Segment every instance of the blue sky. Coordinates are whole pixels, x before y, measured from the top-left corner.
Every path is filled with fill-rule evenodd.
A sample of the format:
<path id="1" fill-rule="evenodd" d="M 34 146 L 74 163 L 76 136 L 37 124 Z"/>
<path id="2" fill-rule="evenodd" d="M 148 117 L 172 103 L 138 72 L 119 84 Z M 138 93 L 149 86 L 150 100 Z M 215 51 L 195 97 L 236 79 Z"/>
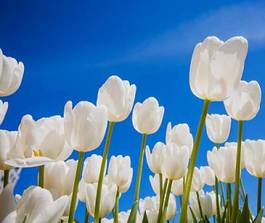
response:
<path id="1" fill-rule="evenodd" d="M 110 74 L 115 74 L 137 85 L 137 92 L 136 101 L 141 101 L 150 96 L 155 96 L 165 108 L 165 114 L 163 123 L 159 131 L 148 138 L 148 144 L 152 147 L 157 141 L 164 140 L 165 136 L 166 125 L 170 121 L 174 124 L 185 122 L 190 125 L 192 133 L 195 134 L 197 125 L 202 107 L 202 102 L 191 93 L 188 80 L 190 59 L 194 45 L 209 35 L 216 35 L 220 38 L 225 39 L 235 35 L 244 35 L 249 41 L 249 51 L 246 62 L 243 80 L 258 80 L 263 90 L 265 86 L 264 68 L 265 46 L 265 3 L 260 1 L 159 1 L 17 1 L 1 1 L 0 18 L 0 47 L 6 55 L 10 55 L 24 62 L 25 66 L 25 72 L 22 86 L 17 93 L 4 99 L 9 102 L 9 110 L 2 128 L 13 130 L 17 128 L 22 116 L 27 113 L 32 114 L 35 119 L 56 114 L 62 114 L 64 105 L 67 100 L 71 100 L 75 103 L 81 100 L 87 100 L 95 103 L 98 89 Z M 122 154 L 131 156 L 133 166 L 136 171 L 141 136 L 132 128 L 131 116 L 126 121 L 116 125 L 110 150 L 110 154 Z M 264 138 L 265 130 L 265 110 L 262 102 L 260 111 L 255 119 L 245 124 L 244 133 L 244 138 L 256 139 Z M 36 184 L 36 169 L 27 169 L 22 172 L 20 180 L 16 188 L 16 192 L 20 193 L 31 184 Z M 204 132 L 197 162 L 198 165 L 207 165 L 206 151 L 212 147 Z M 244 180 L 253 205 L 255 204 L 256 180 L 244 172 Z M 150 172 L 145 161 L 141 193 L 142 197 L 153 194 L 150 187 L 148 177 Z M 127 193 L 121 197 L 121 209 L 127 211 L 133 198 L 134 186 Z M 215 103 L 210 106 L 210 113 L 224 113 L 223 103 Z M 230 141 L 236 140 L 236 123 L 233 123 Z M 77 211 L 80 216 L 83 212 L 82 204 Z M 93 152 L 102 154 L 102 146 Z"/>

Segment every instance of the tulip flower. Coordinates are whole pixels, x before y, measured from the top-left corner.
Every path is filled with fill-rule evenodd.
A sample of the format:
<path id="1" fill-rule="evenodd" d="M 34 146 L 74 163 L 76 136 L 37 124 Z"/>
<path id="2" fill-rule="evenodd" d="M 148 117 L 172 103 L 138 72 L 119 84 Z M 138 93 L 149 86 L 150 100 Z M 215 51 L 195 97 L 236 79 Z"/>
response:
<path id="1" fill-rule="evenodd" d="M 69 197 L 70 202 L 73 190 L 73 189 L 75 174 L 77 166 L 77 161 L 70 159 L 65 162 L 63 161 L 59 161 L 50 163 L 46 165 L 45 164 L 44 179 L 44 188 L 50 191 L 53 197 L 53 199 L 57 199 L 60 197 L 65 195 Z M 69 203 L 67 208 L 65 210 L 64 215 L 67 216 L 69 215 L 70 203 Z"/>
<path id="2" fill-rule="evenodd" d="M 94 154 L 93 154 L 85 160 L 84 165 L 82 176 L 82 180 L 83 180 L 87 183 L 97 183 L 98 181 L 100 170 L 101 165 L 102 161 L 102 156 Z M 104 174 L 105 176 L 106 169 L 105 167 Z"/>
<path id="3" fill-rule="evenodd" d="M 159 201 L 159 197 L 157 196 L 150 197 L 148 196 L 143 199 L 140 199 L 139 203 L 139 207 L 140 213 L 143 217 L 145 212 L 146 213 L 148 221 L 149 222 L 157 222 L 158 217 Z"/>
<path id="4" fill-rule="evenodd" d="M 195 191 L 200 191 L 204 186 L 206 184 L 210 186 L 213 186 L 215 183 L 215 176 L 213 170 L 209 167 L 208 167 L 204 166 L 206 167 L 201 167 L 199 168 L 195 167 L 193 177 L 191 190 L 197 192 Z"/>
<path id="5" fill-rule="evenodd" d="M 175 195 L 178 196 L 183 195 L 183 185 L 184 181 L 183 183 L 183 178 L 182 178 L 178 180 L 174 180 L 172 184 L 171 192 Z"/>
<path id="6" fill-rule="evenodd" d="M 190 132 L 189 126 L 185 123 L 176 125 L 172 128 L 171 123 L 168 123 L 167 127 L 166 136 L 166 142 L 167 144 L 174 143 L 178 145 L 179 146 L 185 146 L 189 147 L 190 151 L 190 155 L 191 154 L 193 146 L 193 137 L 191 133 Z"/>
<path id="7" fill-rule="evenodd" d="M 17 60 L 11 57 L 8 57 L 4 55 L 1 49 L 0 50 L 0 96 L 8 96 L 12 94 L 17 91 L 21 84 L 24 72 L 24 66 L 22 62 L 17 62 Z"/>
<path id="8" fill-rule="evenodd" d="M 124 212 L 120 212 L 118 215 L 119 219 L 118 223 L 124 223 L 128 222 L 128 220 L 130 213 L 131 210 Z M 101 218 L 101 223 L 112 223 L 115 221 L 112 219 L 103 218 L 102 220 Z M 139 213 L 137 213 L 137 223 L 142 223 L 142 216 L 139 215 Z"/>
<path id="9" fill-rule="evenodd" d="M 10 183 L 2 190 L 1 189 L 0 196 L 0 222 L 2 222 L 4 218 L 10 214 L 10 213 L 14 211 L 16 207 L 16 203 L 13 194 L 14 184 Z"/>
<path id="10" fill-rule="evenodd" d="M 136 91 L 136 87 L 135 85 L 131 85 L 128 81 L 121 80 L 118 76 L 113 75 L 112 77 L 111 75 L 99 90 L 98 92 L 97 103 L 98 106 L 104 106 L 107 108 L 108 114 L 108 120 L 111 122 L 119 122 L 125 120 L 129 115 L 132 109 L 134 102 Z"/>
<path id="11" fill-rule="evenodd" d="M 265 140 L 246 140 L 244 143 L 244 163 L 247 171 L 252 175 L 258 178 L 258 184 L 257 205 L 257 215 L 261 209 L 262 193 L 262 180 L 265 176 L 265 162 L 264 164 L 265 156 Z"/>
<path id="12" fill-rule="evenodd" d="M 36 223 L 46 222 L 53 223 L 58 223 L 63 215 L 69 201 L 67 196 L 63 196 L 55 200 L 53 198 L 51 194 L 48 190 L 37 187 L 31 187 L 25 191 L 22 196 L 19 200 L 15 210 L 5 217 L 2 223 L 15 223 L 19 222 Z"/>
<path id="13" fill-rule="evenodd" d="M 153 175 L 155 176 L 151 176 L 150 174 L 149 179 L 150 183 L 153 190 L 156 194 L 161 196 L 162 190 L 162 188 L 165 182 L 165 180 L 163 177 L 161 182 L 160 175 L 158 174 Z"/>
<path id="14" fill-rule="evenodd" d="M 99 218 L 105 217 L 113 209 L 115 202 L 116 190 L 117 190 L 115 185 L 109 185 L 103 184 L 102 187 L 102 194 L 100 203 Z M 86 188 L 86 206 L 88 211 L 91 216 L 94 216 L 95 212 L 95 205 L 97 189 L 98 186 L 97 183 L 92 183 L 94 184 L 88 184 Z"/>
<path id="15" fill-rule="evenodd" d="M 146 157 L 148 165 L 151 171 L 156 174 L 160 174 L 161 172 L 161 167 L 163 160 L 163 153 L 165 149 L 166 145 L 165 144 L 161 142 L 157 142 L 154 147 L 151 154 L 149 146 L 146 146 Z"/>
<path id="16" fill-rule="evenodd" d="M 239 88 L 235 91 L 231 97 L 224 101 L 225 108 L 228 114 L 234 119 L 240 121 L 244 121 L 253 119 L 255 117 L 259 110 L 261 101 L 261 90 L 259 85 L 258 82 L 254 81 L 247 82 L 245 81 L 241 81 L 240 84 Z"/>
<path id="17" fill-rule="evenodd" d="M 1 99 L 0 102 L 0 126 L 3 122 L 8 109 L 8 102 L 3 102 Z"/>
<path id="18" fill-rule="evenodd" d="M 230 116 L 225 115 L 213 114 L 207 114 L 206 121 L 206 128 L 208 137 L 212 142 L 216 144 L 220 144 L 226 142 L 229 136 L 231 125 L 231 120 Z"/>

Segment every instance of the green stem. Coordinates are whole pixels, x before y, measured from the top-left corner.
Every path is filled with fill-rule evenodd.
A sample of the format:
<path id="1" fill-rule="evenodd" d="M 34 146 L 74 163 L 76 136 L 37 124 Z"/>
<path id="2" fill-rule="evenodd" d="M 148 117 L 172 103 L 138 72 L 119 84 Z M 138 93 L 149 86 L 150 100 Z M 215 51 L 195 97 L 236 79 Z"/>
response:
<path id="1" fill-rule="evenodd" d="M 218 184 L 218 180 L 216 176 L 215 178 L 215 186 L 216 200 L 217 215 L 217 223 L 221 223 L 220 206 L 219 205 L 219 193 Z"/>
<path id="2" fill-rule="evenodd" d="M 241 174 L 241 151 L 242 135 L 243 125 L 243 121 L 238 121 L 238 134 L 237 149 L 236 166 L 235 184 L 234 200 L 234 204 L 232 214 L 232 222 L 236 222 L 239 205 L 239 190 Z"/>
<path id="3" fill-rule="evenodd" d="M 187 213 L 188 203 L 191 187 L 192 180 L 193 176 L 194 169 L 197 155 L 201 137 L 202 136 L 202 132 L 204 125 L 210 102 L 209 100 L 205 100 L 204 103 L 203 110 L 200 119 L 199 124 L 196 135 L 195 141 L 192 152 L 189 166 L 187 175 L 186 180 L 184 191 L 183 201 L 181 213 L 180 218 L 180 222 L 187 222 Z"/>
<path id="4" fill-rule="evenodd" d="M 244 187 L 242 178 L 240 178 L 240 189 L 242 193 L 243 198 L 242 199 L 243 203 L 245 201 L 246 193 L 245 192 L 245 188 Z"/>
<path id="5" fill-rule="evenodd" d="M 95 206 L 95 210 L 94 221 L 95 223 L 99 223 L 99 215 L 101 196 L 102 186 L 103 182 L 105 167 L 108 155 L 111 138 L 112 134 L 113 128 L 115 124 L 114 122 L 109 122 L 108 130 L 107 135 L 106 141 L 105 143 L 103 155 L 103 159 L 101 165 L 99 177 L 97 190 Z"/>
<path id="6" fill-rule="evenodd" d="M 160 205 L 162 202 L 163 188 L 163 178 L 162 173 L 159 173 L 159 177 L 160 189 L 159 187 L 160 192 L 159 190 L 160 196 Z"/>
<path id="7" fill-rule="evenodd" d="M 116 196 L 115 200 L 115 204 L 114 219 L 114 223 L 118 223 L 118 219 L 119 207 L 119 196 L 120 192 L 119 194 L 119 188 L 117 188 Z"/>
<path id="8" fill-rule="evenodd" d="M 164 204 L 164 208 L 162 216 L 162 221 L 160 222 L 165 222 L 166 214 L 167 214 L 167 210 L 169 202 L 170 195 L 171 193 L 171 189 L 173 181 L 174 180 L 169 179 L 167 189 L 165 200 Z"/>
<path id="9" fill-rule="evenodd" d="M 89 214 L 87 210 L 87 207 L 86 209 L 85 216 L 84 223 L 88 223 L 89 221 Z"/>
<path id="10" fill-rule="evenodd" d="M 225 201 L 224 192 L 223 183 L 222 182 L 218 182 L 220 183 L 221 195 L 221 206 L 225 206 Z"/>
<path id="11" fill-rule="evenodd" d="M 200 214 L 203 221 L 204 218 L 203 212 L 200 200 L 199 194 L 196 190 L 196 195 L 199 208 Z"/>
<path id="12" fill-rule="evenodd" d="M 162 197 L 161 201 L 163 202 L 160 203 L 158 217 L 157 219 L 159 220 L 156 222 L 160 223 L 160 220 L 162 216 L 163 207 L 164 205 L 165 197 L 168 185 L 168 179 L 166 179 L 164 183 L 163 190 L 162 189 L 163 193 L 162 191 Z"/>
<path id="13" fill-rule="evenodd" d="M 258 215 L 261 209 L 262 197 L 262 178 L 258 178 L 258 189 L 257 204 L 257 215 Z"/>
<path id="14" fill-rule="evenodd" d="M 228 217 L 228 222 L 230 222 L 231 214 L 232 210 L 232 206 L 231 191 L 232 191 L 231 188 L 231 184 L 229 183 L 227 183 L 227 195 L 228 209 L 227 213 Z"/>
<path id="15" fill-rule="evenodd" d="M 4 185 L 2 186 L 6 187 L 8 185 L 9 181 L 9 170 L 4 170 L 4 183 L 3 181 Z"/>
<path id="16" fill-rule="evenodd" d="M 39 182 L 38 183 L 39 187 L 43 188 L 44 186 L 44 165 L 40 166 L 39 167 L 39 176 L 38 174 Z"/>
<path id="17" fill-rule="evenodd" d="M 84 154 L 85 153 L 80 151 L 79 154 L 77 167 L 76 171 L 74 184 L 73 189 L 71 202 L 69 216 L 68 223 L 73 223 L 74 221 L 74 216 L 76 205 L 77 198 L 78 186 L 80 178 L 82 166 Z"/>

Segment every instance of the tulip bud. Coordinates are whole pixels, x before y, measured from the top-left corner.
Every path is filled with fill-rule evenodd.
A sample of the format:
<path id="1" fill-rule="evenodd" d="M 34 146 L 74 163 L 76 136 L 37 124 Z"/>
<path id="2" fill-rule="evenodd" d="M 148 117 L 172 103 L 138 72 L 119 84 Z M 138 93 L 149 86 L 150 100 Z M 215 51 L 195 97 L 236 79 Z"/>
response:
<path id="1" fill-rule="evenodd" d="M 229 116 L 225 115 L 211 114 L 212 115 L 207 114 L 206 121 L 206 127 L 208 138 L 214 143 L 219 144 L 224 143 L 228 139 L 230 131 L 231 125 L 231 119 Z"/>
<path id="2" fill-rule="evenodd" d="M 121 80 L 118 76 L 112 76 L 107 79 L 107 80 L 99 90 L 98 92 L 97 103 L 98 106 L 104 106 L 107 108 L 108 114 L 108 120 L 111 122 L 119 122 L 125 120 L 131 112 L 134 102 L 136 90 L 136 86 L 134 85 L 130 85 L 129 81 L 125 81 Z"/>
<path id="3" fill-rule="evenodd" d="M 80 151 L 85 152 L 93 150 L 97 148 L 101 143 L 104 137 L 106 131 L 107 125 L 107 113 L 105 107 L 95 107 L 92 103 L 84 101 L 79 102 L 73 109 L 72 106 L 72 102 L 70 101 L 66 103 L 64 113 L 64 127 L 67 141 L 70 146 L 80 152 Z"/>
<path id="4" fill-rule="evenodd" d="M 22 80 L 24 72 L 24 66 L 22 62 L 17 62 L 15 58 L 5 56 L 2 52 L 1 48 L 0 51 L 0 96 L 8 96 L 16 92 L 19 87 L 20 87 Z"/>
<path id="5" fill-rule="evenodd" d="M 132 179 L 133 174 L 133 170 L 131 167 L 131 163 L 129 155 L 124 157 L 120 155 L 116 157 L 114 156 L 112 156 L 109 163 L 108 173 L 108 177 L 109 181 L 115 184 L 118 188 L 120 193 L 124 193 L 125 192 L 129 189 Z"/>
<path id="6" fill-rule="evenodd" d="M 154 98 L 153 97 L 149 97 L 142 103 L 136 103 L 133 110 L 133 114 L 132 119 L 134 128 L 140 133 L 143 134 L 147 134 L 147 135 L 155 133 L 159 128 L 162 122 L 163 117 L 164 113 L 164 107 L 162 106 L 159 107 L 158 101 Z"/>
<path id="7" fill-rule="evenodd" d="M 152 172 L 157 174 L 161 173 L 161 167 L 163 160 L 163 155 L 162 155 L 165 149 L 166 145 L 161 142 L 157 142 L 154 147 L 152 153 L 150 151 L 149 146 L 146 146 L 146 156 L 147 162 L 149 167 Z"/>
<path id="8" fill-rule="evenodd" d="M 260 108 L 261 98 L 261 90 L 259 85 L 258 82 L 254 81 L 247 82 L 245 81 L 241 81 L 240 84 L 239 88 L 233 93 L 231 97 L 224 101 L 224 103 L 226 111 L 232 118 L 236 120 L 243 121 L 250 120 L 254 118 L 258 112 Z"/>
<path id="9" fill-rule="evenodd" d="M 244 64 L 247 52 L 248 44 L 246 39 L 242 37 L 234 37 L 224 42 L 220 40 L 216 37 L 208 37 L 202 42 L 197 44 L 193 52 L 190 69 L 190 86 L 193 93 L 195 95 L 199 98 L 204 100 L 217 101 L 222 101 L 230 97 L 233 92 L 238 86 L 241 79 L 244 67 Z"/>

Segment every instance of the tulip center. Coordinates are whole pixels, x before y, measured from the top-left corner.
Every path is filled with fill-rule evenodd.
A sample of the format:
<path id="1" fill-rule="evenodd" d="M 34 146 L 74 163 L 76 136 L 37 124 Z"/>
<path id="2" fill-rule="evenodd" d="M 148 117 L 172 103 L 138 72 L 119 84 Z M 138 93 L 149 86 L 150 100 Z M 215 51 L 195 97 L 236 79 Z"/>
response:
<path id="1" fill-rule="evenodd" d="M 40 149 L 36 149 L 32 151 L 32 156 L 34 157 L 38 157 L 43 156 L 42 151 Z"/>

